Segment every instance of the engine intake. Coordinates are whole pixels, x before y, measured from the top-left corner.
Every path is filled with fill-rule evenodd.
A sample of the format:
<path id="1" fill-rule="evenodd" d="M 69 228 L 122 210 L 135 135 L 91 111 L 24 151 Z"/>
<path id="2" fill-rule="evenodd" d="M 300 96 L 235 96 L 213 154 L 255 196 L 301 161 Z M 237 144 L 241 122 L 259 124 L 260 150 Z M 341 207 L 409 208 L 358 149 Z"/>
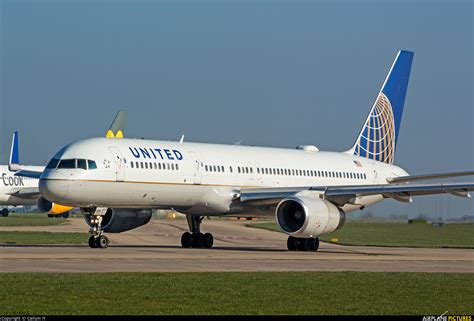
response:
<path id="1" fill-rule="evenodd" d="M 109 208 L 106 213 L 102 218 L 101 227 L 104 232 L 114 233 L 118 233 L 131 230 L 137 228 L 146 224 L 150 221 L 152 214 L 151 210 L 147 209 L 123 209 Z M 90 221 L 93 215 L 85 215 L 85 219 L 88 225 L 92 226 Z"/>
<path id="2" fill-rule="evenodd" d="M 294 196 L 282 200 L 278 205 L 276 211 L 276 221 L 280 228 L 286 233 L 292 236 L 299 237 L 316 237 L 320 235 L 332 232 L 342 227 L 345 222 L 345 213 L 339 208 L 331 202 L 317 198 L 304 196 Z"/>

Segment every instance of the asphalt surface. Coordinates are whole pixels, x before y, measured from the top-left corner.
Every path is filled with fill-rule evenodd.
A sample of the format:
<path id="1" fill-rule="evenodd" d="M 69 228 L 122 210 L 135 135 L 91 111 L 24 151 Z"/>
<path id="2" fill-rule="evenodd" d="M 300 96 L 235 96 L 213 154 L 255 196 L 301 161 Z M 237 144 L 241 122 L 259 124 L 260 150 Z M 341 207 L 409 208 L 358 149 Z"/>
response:
<path id="1" fill-rule="evenodd" d="M 346 246 L 322 243 L 318 252 L 290 252 L 286 250 L 286 234 L 246 227 L 246 221 L 213 220 L 204 220 L 201 228 L 203 232 L 211 232 L 214 236 L 214 247 L 210 249 L 183 249 L 180 245 L 181 234 L 187 230 L 186 220 L 153 220 L 148 224 L 135 230 L 119 234 L 107 234 L 112 244 L 106 249 L 91 249 L 86 245 L 0 245 L 0 271 L 6 272 L 171 272 L 242 271 L 348 271 L 431 272 L 459 272 L 470 273 L 474 272 L 474 249 L 436 249 Z M 70 219 L 67 223 L 55 226 L 33 227 L 1 227 L 0 231 L 14 231 L 87 232 L 88 228 L 82 219 Z"/>

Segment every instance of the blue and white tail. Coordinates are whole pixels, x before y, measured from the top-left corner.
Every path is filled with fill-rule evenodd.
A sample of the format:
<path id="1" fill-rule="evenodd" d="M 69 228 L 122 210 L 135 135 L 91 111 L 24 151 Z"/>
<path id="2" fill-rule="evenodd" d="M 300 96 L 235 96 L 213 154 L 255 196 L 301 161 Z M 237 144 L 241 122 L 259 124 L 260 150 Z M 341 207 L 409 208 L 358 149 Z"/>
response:
<path id="1" fill-rule="evenodd" d="M 397 142 L 409 78 L 414 53 L 409 51 L 399 51 L 382 87 L 361 131 L 354 145 L 350 150 L 345 152 L 348 153 L 386 163 L 392 164 L 394 160 L 394 156 Z"/>

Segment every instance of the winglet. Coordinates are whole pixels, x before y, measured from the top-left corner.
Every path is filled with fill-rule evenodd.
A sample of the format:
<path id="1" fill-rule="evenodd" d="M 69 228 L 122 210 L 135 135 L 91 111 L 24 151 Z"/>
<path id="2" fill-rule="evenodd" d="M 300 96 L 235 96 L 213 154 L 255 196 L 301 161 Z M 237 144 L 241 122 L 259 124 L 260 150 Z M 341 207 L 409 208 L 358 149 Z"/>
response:
<path id="1" fill-rule="evenodd" d="M 18 131 L 13 132 L 12 142 L 10 155 L 9 164 L 9 170 L 12 171 L 16 171 L 20 170 L 19 159 L 19 155 L 18 136 Z"/>
<path id="2" fill-rule="evenodd" d="M 106 133 L 106 137 L 109 138 L 123 138 L 123 133 L 127 118 L 127 111 L 121 110 L 117 113 L 117 114 L 109 128 L 107 132 Z"/>

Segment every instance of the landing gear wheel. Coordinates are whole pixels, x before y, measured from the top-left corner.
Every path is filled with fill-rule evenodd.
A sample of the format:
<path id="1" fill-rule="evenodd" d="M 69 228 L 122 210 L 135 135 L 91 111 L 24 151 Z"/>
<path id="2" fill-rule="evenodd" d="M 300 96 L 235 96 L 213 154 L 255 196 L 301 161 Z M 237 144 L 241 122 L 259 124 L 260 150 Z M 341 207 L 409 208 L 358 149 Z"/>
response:
<path id="1" fill-rule="evenodd" d="M 314 252 L 318 250 L 319 248 L 319 238 L 308 238 L 307 240 L 307 244 L 308 250 Z"/>
<path id="2" fill-rule="evenodd" d="M 9 210 L 7 208 L 3 208 L 1 212 L 1 215 L 4 217 L 8 217 L 9 213 Z"/>
<path id="3" fill-rule="evenodd" d="M 62 217 L 65 218 L 69 218 L 69 212 L 66 212 L 62 214 Z"/>
<path id="4" fill-rule="evenodd" d="M 96 241 L 96 237 L 92 236 L 90 236 L 88 241 L 90 248 L 97 248 L 98 246 L 97 242 Z"/>
<path id="5" fill-rule="evenodd" d="M 213 244 L 213 238 L 212 234 L 208 233 L 205 233 L 203 236 L 203 240 L 204 248 L 212 248 Z"/>
<path id="6" fill-rule="evenodd" d="M 307 251 L 306 243 L 307 243 L 305 238 L 296 238 L 296 247 L 297 251 Z"/>
<path id="7" fill-rule="evenodd" d="M 204 246 L 204 235 L 201 233 L 196 233 L 192 235 L 192 247 L 195 248 L 203 248 Z"/>
<path id="8" fill-rule="evenodd" d="M 109 240 L 108 239 L 105 235 L 100 235 L 96 240 L 97 244 L 99 248 L 107 248 L 109 244 Z"/>
<path id="9" fill-rule="evenodd" d="M 192 237 L 191 233 L 187 232 L 186 232 L 182 234 L 181 239 L 181 244 L 183 248 L 190 248 L 192 244 Z"/>
<path id="10" fill-rule="evenodd" d="M 289 236 L 287 240 L 287 247 L 289 251 L 296 251 L 297 249 L 297 247 L 296 243 L 297 239 L 295 237 Z"/>
<path id="11" fill-rule="evenodd" d="M 318 250 L 319 248 L 319 238 L 297 238 L 290 236 L 289 235 L 287 242 L 287 247 L 289 251 L 309 251 L 314 252 Z"/>

